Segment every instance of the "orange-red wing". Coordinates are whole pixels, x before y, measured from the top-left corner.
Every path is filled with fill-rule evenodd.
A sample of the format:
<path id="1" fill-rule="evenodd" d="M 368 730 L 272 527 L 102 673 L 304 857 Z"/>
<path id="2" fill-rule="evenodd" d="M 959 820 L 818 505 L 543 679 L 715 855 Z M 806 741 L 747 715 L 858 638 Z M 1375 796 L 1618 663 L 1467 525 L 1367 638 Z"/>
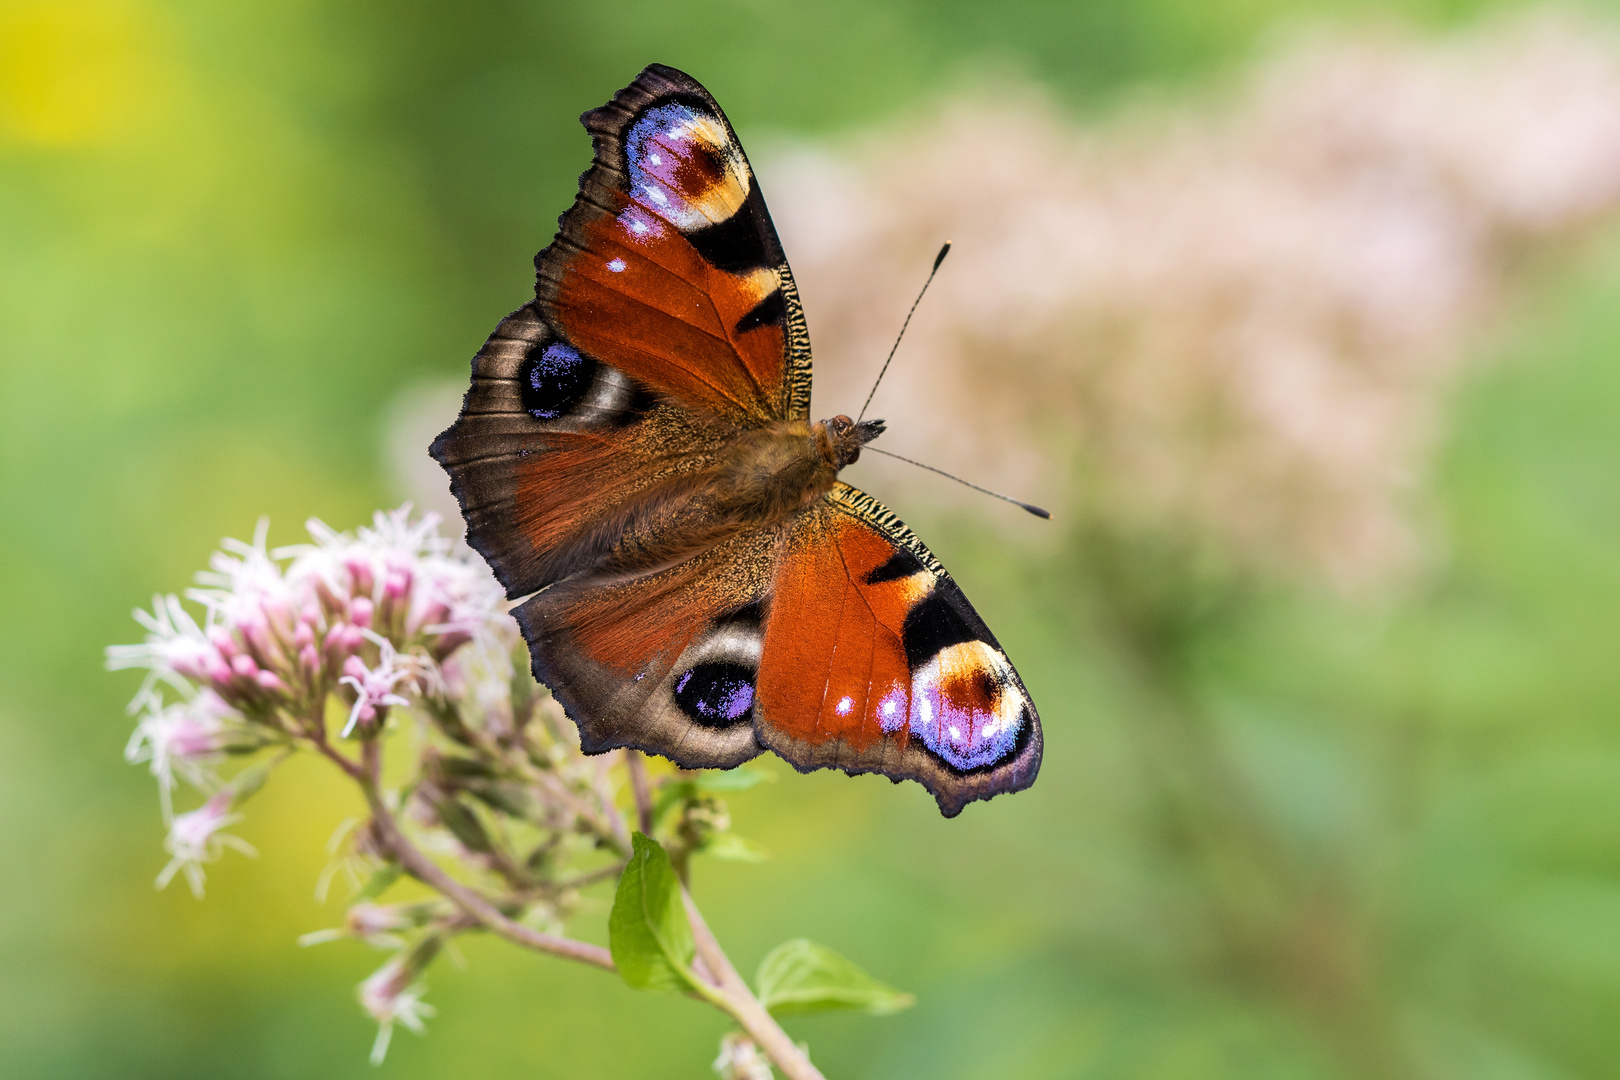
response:
<path id="1" fill-rule="evenodd" d="M 761 267 L 740 275 L 714 268 L 675 227 L 633 202 L 617 215 L 601 215 L 579 230 L 587 247 L 564 261 L 555 286 L 555 315 L 568 340 L 656 392 L 707 414 L 744 421 L 781 415 L 786 337 L 782 321 L 749 317 L 774 297 L 779 301 L 782 282 L 775 268 Z"/>
<path id="2" fill-rule="evenodd" d="M 626 745 L 662 755 L 685 767 L 731 767 L 761 752 L 753 724 L 754 680 L 760 651 L 762 602 L 770 581 L 775 530 L 741 530 L 697 557 L 661 572 L 622 580 L 567 579 L 537 594 L 514 611 L 532 650 L 535 674 L 548 686 L 580 730 L 583 747 L 591 754 Z"/>
<path id="3" fill-rule="evenodd" d="M 567 341 L 666 399 L 742 426 L 807 415 L 810 348 L 792 277 L 743 149 L 720 108 L 699 84 L 675 70 L 653 65 L 610 103 L 582 117 L 595 140 L 596 163 L 582 178 L 580 197 L 562 220 L 558 239 L 537 258 L 537 295 L 543 312 Z"/>
<path id="4" fill-rule="evenodd" d="M 893 556 L 896 546 L 852 517 L 823 511 L 812 516 L 789 536 L 779 561 L 759 680 L 761 704 L 773 728 L 789 738 L 812 745 L 837 744 L 859 754 L 885 737 L 882 722 L 885 708 L 891 720 L 908 715 L 910 672 L 902 642 L 903 623 L 917 592 L 908 578 L 867 585 L 864 579 Z M 897 736 L 904 742 L 907 734 L 903 726 Z"/>
<path id="5" fill-rule="evenodd" d="M 1014 668 L 951 578 L 915 536 L 879 503 L 841 483 L 823 504 L 804 515 L 780 547 L 757 680 L 756 723 L 759 741 L 802 769 L 829 767 L 917 779 L 932 791 L 944 814 L 955 815 L 966 802 L 1029 786 L 1038 770 L 1042 744 L 1038 715 Z"/>

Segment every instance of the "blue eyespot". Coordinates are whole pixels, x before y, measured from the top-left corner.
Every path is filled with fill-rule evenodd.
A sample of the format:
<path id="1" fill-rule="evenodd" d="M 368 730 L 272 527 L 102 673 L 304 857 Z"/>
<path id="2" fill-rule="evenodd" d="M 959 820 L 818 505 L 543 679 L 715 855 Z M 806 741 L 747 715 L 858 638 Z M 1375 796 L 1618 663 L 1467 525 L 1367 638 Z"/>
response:
<path id="1" fill-rule="evenodd" d="M 520 394 L 523 408 L 538 420 L 554 420 L 566 415 L 584 399 L 594 380 L 597 362 L 568 345 L 560 342 L 553 342 L 542 347 L 532 347 L 520 366 L 519 372 Z"/>
<path id="2" fill-rule="evenodd" d="M 676 682 L 673 696 L 677 705 L 696 723 L 713 727 L 729 727 L 745 719 L 751 711 L 754 697 L 754 672 L 737 664 L 707 661 L 683 673 Z"/>

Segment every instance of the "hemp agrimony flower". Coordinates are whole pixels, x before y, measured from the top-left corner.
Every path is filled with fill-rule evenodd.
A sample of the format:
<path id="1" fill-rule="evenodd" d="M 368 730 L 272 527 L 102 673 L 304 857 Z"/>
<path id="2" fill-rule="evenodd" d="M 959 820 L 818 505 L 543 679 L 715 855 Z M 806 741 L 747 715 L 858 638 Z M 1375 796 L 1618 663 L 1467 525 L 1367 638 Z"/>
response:
<path id="1" fill-rule="evenodd" d="M 734 1016 L 747 1034 L 726 1045 L 727 1076 L 767 1077 L 773 1060 L 791 1080 L 819 1080 L 820 1075 L 726 960 L 684 889 L 692 857 L 759 858 L 761 849 L 729 833 L 730 817 L 718 793 L 741 791 L 764 777 L 753 772 L 648 776 L 639 755 L 625 750 L 588 758 L 558 704 L 532 678 L 502 590 L 477 557 L 439 536 L 435 514 L 414 519 L 407 508 L 375 515 L 372 526 L 344 534 L 312 519 L 309 544 L 269 549 L 264 522 L 250 544 L 227 539 L 185 598 L 163 595 L 134 617 L 146 631 L 144 642 L 107 649 L 109 668 L 143 668 L 147 674 L 129 709 L 138 719 L 125 756 L 148 766 L 158 783 L 170 858 L 157 878 L 159 888 L 181 874 L 200 898 L 205 868 L 230 849 L 253 855 L 252 846 L 225 831 L 284 759 L 300 749 L 321 755 L 361 789 L 369 816 L 344 823 L 330 848 L 335 860 L 316 884 L 318 899 L 340 872 L 355 889 L 342 926 L 303 935 L 303 945 L 351 937 L 391 954 L 357 989 L 361 1009 L 378 1025 L 371 1058 L 380 1063 L 397 1025 L 421 1034 L 434 1009 L 424 1001 L 426 969 L 458 933 L 491 932 L 528 949 L 614 971 L 620 956 L 638 972 L 663 971 L 656 985 L 687 991 Z M 823 991 L 852 977 L 821 959 L 809 964 L 803 941 L 787 961 L 779 948 L 760 991 L 783 997 L 783 971 L 796 978 L 791 1006 L 872 1008 L 872 979 L 855 990 Z M 561 936 L 589 887 L 617 879 L 620 885 L 609 926 L 613 950 Z M 634 921 L 648 904 L 689 926 L 695 952 L 664 972 L 670 958 L 637 954 L 655 939 Z M 429 888 L 431 898 L 389 899 L 390 889 L 403 877 Z M 201 793 L 202 805 L 175 815 L 172 798 L 182 782 Z M 620 799 L 628 793 L 642 831 L 633 835 Z M 382 775 L 383 743 L 392 740 L 390 776 Z M 630 985 L 651 985 L 624 969 Z"/>

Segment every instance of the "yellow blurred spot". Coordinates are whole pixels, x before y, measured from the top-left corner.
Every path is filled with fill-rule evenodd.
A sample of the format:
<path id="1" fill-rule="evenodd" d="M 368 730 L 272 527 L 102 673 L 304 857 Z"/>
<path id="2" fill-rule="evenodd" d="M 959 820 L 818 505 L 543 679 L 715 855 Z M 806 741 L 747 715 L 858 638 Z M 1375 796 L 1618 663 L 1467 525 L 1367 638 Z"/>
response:
<path id="1" fill-rule="evenodd" d="M 60 0 L 56 2 L 10 3 L 0 0 L 0 129 L 8 139 L 41 146 L 70 146 L 97 143 L 127 128 L 149 105 L 155 88 L 154 43 L 148 13 L 128 3 L 105 0 Z"/>

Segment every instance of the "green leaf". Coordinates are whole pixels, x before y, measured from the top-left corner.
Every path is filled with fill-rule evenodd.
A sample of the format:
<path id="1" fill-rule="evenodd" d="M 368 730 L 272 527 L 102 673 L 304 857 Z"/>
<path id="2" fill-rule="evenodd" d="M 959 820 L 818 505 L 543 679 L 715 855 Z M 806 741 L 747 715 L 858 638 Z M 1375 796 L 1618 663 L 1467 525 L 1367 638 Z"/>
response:
<path id="1" fill-rule="evenodd" d="M 873 978 L 849 960 L 830 949 L 805 939 L 794 939 L 777 946 L 762 961 L 756 979 L 760 1001 L 773 1014 L 780 1015 L 838 1010 L 860 1010 L 872 1015 L 886 1015 L 912 1006 L 915 998 Z"/>
<path id="2" fill-rule="evenodd" d="M 273 758 L 256 762 L 243 769 L 234 776 L 227 786 L 231 793 L 231 807 L 235 808 L 240 806 L 260 790 L 267 781 L 274 766 L 280 762 L 281 758 Z"/>
<path id="3" fill-rule="evenodd" d="M 622 872 L 609 921 L 610 953 L 625 983 L 642 990 L 688 990 L 691 978 L 689 970 L 696 948 L 681 897 L 679 882 L 666 852 L 659 844 L 637 831 L 633 836 L 633 855 Z"/>
<path id="4" fill-rule="evenodd" d="M 760 770 L 743 767 L 738 767 L 726 770 L 707 770 L 685 778 L 667 783 L 662 787 L 654 807 L 654 818 L 661 818 L 668 809 L 679 803 L 709 792 L 742 791 L 775 779 L 774 774 Z"/>
<path id="5" fill-rule="evenodd" d="M 700 850 L 704 854 L 727 860 L 754 862 L 760 862 L 769 858 L 769 852 L 762 845 L 733 833 L 727 832 L 714 835 Z"/>
<path id="6" fill-rule="evenodd" d="M 762 770 L 743 767 L 736 767 L 724 770 L 706 770 L 687 780 L 699 791 L 735 791 L 746 790 L 765 782 L 775 780 L 774 774 Z"/>
<path id="7" fill-rule="evenodd" d="M 441 824 L 464 846 L 471 851 L 488 853 L 493 850 L 493 844 L 484 826 L 472 810 L 452 797 L 447 796 L 434 800 L 433 809 Z"/>
<path id="8" fill-rule="evenodd" d="M 354 897 L 354 902 L 368 901 L 377 898 L 401 877 L 402 869 L 398 863 L 390 862 L 385 864 L 373 873 L 369 879 Z"/>

